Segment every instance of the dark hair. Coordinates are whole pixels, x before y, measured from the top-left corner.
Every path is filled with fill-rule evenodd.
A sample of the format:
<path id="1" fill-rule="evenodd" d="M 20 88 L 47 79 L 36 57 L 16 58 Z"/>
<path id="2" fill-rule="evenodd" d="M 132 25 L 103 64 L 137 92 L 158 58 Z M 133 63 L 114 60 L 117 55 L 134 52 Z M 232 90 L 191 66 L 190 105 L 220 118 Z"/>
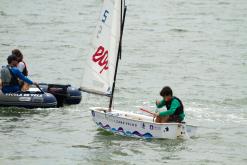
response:
<path id="1" fill-rule="evenodd" d="M 12 54 L 16 56 L 18 58 L 20 58 L 19 62 L 22 61 L 23 57 L 23 55 L 19 49 L 13 49 L 12 52 Z"/>
<path id="2" fill-rule="evenodd" d="M 165 96 L 173 96 L 173 94 L 172 89 L 168 86 L 167 86 L 163 87 L 164 88 L 160 91 L 160 95 L 164 97 Z"/>
<path id="3" fill-rule="evenodd" d="M 14 61 L 18 61 L 16 56 L 12 54 L 13 55 L 9 55 L 7 59 L 8 64 L 9 64 L 13 61 L 16 60 Z"/>

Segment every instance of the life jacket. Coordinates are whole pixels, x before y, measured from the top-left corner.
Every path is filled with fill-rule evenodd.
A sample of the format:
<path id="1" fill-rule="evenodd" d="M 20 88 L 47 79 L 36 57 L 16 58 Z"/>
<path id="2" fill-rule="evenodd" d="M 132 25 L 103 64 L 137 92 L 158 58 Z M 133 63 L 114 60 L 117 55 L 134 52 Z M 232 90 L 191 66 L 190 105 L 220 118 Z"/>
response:
<path id="1" fill-rule="evenodd" d="M 23 62 L 25 66 L 22 73 L 26 76 L 28 76 L 28 72 L 26 64 L 23 60 L 22 62 Z"/>
<path id="2" fill-rule="evenodd" d="M 18 79 L 13 73 L 9 67 L 10 66 L 3 66 L 1 70 L 1 74 L 2 84 L 3 88 L 5 86 L 12 86 L 19 85 Z"/>
<path id="3" fill-rule="evenodd" d="M 167 110 L 169 110 L 171 106 L 172 101 L 175 99 L 179 101 L 180 105 L 175 111 L 173 115 L 170 116 L 177 116 L 183 113 L 184 112 L 183 108 L 184 110 L 183 106 L 182 101 L 178 98 L 174 96 L 173 98 L 172 96 L 172 99 L 170 101 L 166 102 L 165 107 L 166 105 Z"/>

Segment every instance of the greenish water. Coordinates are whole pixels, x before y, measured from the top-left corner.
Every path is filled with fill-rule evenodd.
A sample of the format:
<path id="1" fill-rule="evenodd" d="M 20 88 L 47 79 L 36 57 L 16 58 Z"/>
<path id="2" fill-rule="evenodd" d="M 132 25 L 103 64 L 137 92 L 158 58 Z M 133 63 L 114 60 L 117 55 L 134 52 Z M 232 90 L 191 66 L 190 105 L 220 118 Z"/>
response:
<path id="1" fill-rule="evenodd" d="M 165 0 L 147 1 L 127 0 L 128 8 L 123 39 L 123 54 L 120 62 L 115 93 L 114 107 L 121 110 L 132 111 L 138 111 L 138 106 L 153 108 L 156 99 L 160 99 L 159 92 L 163 86 L 168 85 L 172 87 L 174 94 L 183 100 L 186 112 L 186 121 L 191 124 L 199 126 L 198 137 L 187 140 L 145 140 L 128 138 L 114 135 L 97 129 L 90 116 L 89 107 L 96 106 L 107 106 L 109 99 L 83 93 L 83 101 L 78 105 L 56 109 L 42 109 L 30 110 L 6 108 L 1 108 L 0 121 L 0 164 L 144 164 L 230 164 L 246 164 L 247 142 L 247 76 L 247 2 L 243 0 L 206 0 L 202 1 L 192 0 Z M 5 64 L 7 56 L 13 48 L 20 48 L 25 56 L 25 60 L 28 64 L 31 79 L 40 82 L 70 84 L 79 88 L 84 69 L 83 61 L 86 57 L 99 13 L 101 0 L 82 1 L 76 0 L 67 1 L 63 0 L 57 1 L 48 0 L 38 1 L 25 0 L 21 1 L 13 0 L 0 0 L 0 63 Z"/>

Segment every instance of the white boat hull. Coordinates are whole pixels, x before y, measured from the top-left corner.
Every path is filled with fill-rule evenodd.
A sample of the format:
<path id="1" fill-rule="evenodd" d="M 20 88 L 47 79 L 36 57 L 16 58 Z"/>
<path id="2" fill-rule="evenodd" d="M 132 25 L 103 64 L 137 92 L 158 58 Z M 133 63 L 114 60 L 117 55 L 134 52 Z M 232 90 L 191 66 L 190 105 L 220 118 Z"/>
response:
<path id="1" fill-rule="evenodd" d="M 197 127 L 196 126 L 188 125 L 185 123 L 156 123 L 153 121 L 153 117 L 134 113 L 114 110 L 109 113 L 108 108 L 94 107 L 90 108 L 93 119 L 96 124 L 101 128 L 111 132 L 125 136 L 141 138 L 148 139 L 150 138 L 165 139 L 190 138 L 190 137 L 195 136 Z"/>

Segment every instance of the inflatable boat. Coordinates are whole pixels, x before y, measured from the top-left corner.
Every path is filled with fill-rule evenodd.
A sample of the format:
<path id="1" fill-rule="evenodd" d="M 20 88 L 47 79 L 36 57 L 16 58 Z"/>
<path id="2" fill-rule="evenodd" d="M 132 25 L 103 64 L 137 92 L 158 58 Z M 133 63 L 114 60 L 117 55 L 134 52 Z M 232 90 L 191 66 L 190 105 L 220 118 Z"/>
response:
<path id="1" fill-rule="evenodd" d="M 15 107 L 34 108 L 52 108 L 57 107 L 57 101 L 54 95 L 41 91 L 37 88 L 33 87 L 31 87 L 28 91 L 24 92 L 8 93 L 3 94 L 1 90 L 0 91 L 0 107 Z"/>
<path id="2" fill-rule="evenodd" d="M 4 95 L 0 89 L 0 107 L 14 107 L 35 108 L 50 108 L 61 107 L 65 104 L 69 105 L 74 104 L 79 104 L 81 100 L 81 92 L 77 89 L 69 85 L 51 84 L 47 84 L 43 83 L 38 86 L 31 86 L 28 91 L 23 92 L 9 93 L 5 93 Z"/>

